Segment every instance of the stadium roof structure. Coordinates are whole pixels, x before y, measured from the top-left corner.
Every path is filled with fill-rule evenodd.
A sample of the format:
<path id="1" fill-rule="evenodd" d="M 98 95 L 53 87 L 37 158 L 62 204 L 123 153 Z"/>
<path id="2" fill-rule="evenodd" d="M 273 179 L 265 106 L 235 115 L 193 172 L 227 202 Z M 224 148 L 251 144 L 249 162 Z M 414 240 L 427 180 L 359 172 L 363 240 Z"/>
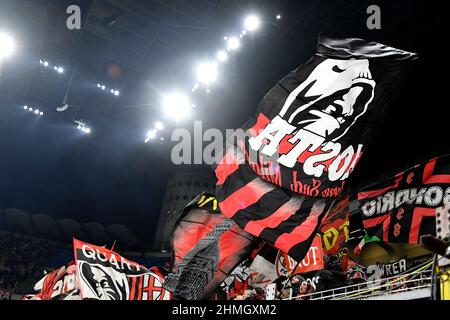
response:
<path id="1" fill-rule="evenodd" d="M 113 224 L 106 227 L 97 222 L 90 222 L 82 224 L 72 219 L 64 219 L 56 220 L 47 215 L 39 214 L 31 215 L 22 210 L 12 208 L 8 209 L 0 210 L 0 231 L 4 231 L 27 235 L 33 237 L 65 244 L 71 244 L 73 237 L 83 241 L 102 246 L 112 247 L 112 245 L 119 250 L 126 251 L 145 251 L 145 243 L 127 227 L 119 224 Z"/>

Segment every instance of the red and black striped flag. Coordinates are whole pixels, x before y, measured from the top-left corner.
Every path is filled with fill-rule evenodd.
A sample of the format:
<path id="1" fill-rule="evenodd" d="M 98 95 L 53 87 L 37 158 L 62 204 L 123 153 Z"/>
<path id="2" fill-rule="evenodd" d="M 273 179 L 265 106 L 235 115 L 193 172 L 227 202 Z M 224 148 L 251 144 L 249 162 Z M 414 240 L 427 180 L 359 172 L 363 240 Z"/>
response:
<path id="1" fill-rule="evenodd" d="M 424 163 L 419 164 L 399 173 L 384 177 L 360 190 L 352 198 L 352 214 L 361 214 L 364 226 L 369 236 L 376 236 L 384 242 L 408 243 L 415 244 L 420 243 L 420 235 L 436 235 L 436 210 L 443 207 L 450 207 L 450 154 L 432 159 Z"/>
<path id="2" fill-rule="evenodd" d="M 337 39 L 320 38 L 317 53 L 306 63 L 279 81 L 262 100 L 254 117 L 244 125 L 241 133 L 233 136 L 215 170 L 217 178 L 216 195 L 222 213 L 236 222 L 243 230 L 270 242 L 297 260 L 303 259 L 321 223 L 323 217 L 343 190 L 344 184 L 356 165 L 383 115 L 397 88 L 406 66 L 415 58 L 415 54 L 361 39 Z"/>

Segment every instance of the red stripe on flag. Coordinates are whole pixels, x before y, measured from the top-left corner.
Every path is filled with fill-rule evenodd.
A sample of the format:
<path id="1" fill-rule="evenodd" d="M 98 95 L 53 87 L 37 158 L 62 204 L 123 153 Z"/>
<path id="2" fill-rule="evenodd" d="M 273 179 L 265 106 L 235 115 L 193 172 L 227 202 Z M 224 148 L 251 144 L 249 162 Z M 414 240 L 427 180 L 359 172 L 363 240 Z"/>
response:
<path id="1" fill-rule="evenodd" d="M 430 208 L 414 208 L 409 237 L 409 243 L 412 244 L 417 244 L 419 243 L 419 239 L 420 227 L 423 217 L 428 216 L 433 218 L 436 214 L 436 209 Z"/>
<path id="2" fill-rule="evenodd" d="M 258 220 L 252 220 L 245 226 L 244 230 L 258 237 L 262 231 L 266 228 L 274 228 L 282 222 L 286 220 L 297 211 L 300 207 L 302 202 L 302 198 L 292 198 L 284 204 L 277 210 L 272 214 L 264 219 Z"/>
<path id="3" fill-rule="evenodd" d="M 311 212 L 304 222 L 295 228 L 292 232 L 283 234 L 279 236 L 274 245 L 283 251 L 288 252 L 293 246 L 306 240 L 310 237 L 316 228 L 318 224 L 319 218 L 324 209 L 325 205 L 325 201 L 321 200 L 315 202 L 311 210 Z"/>
<path id="4" fill-rule="evenodd" d="M 226 153 L 216 168 L 215 172 L 218 179 L 216 184 L 218 185 L 222 185 L 232 173 L 239 169 L 239 162 L 236 157 L 236 154 L 232 153 Z"/>
<path id="5" fill-rule="evenodd" d="M 264 115 L 265 114 L 260 113 L 254 126 L 249 129 L 249 133 L 253 136 L 255 136 L 259 134 L 270 122 L 270 119 Z"/>
<path id="6" fill-rule="evenodd" d="M 136 277 L 132 277 L 131 280 L 131 291 L 129 296 L 130 298 L 128 299 L 132 300 L 135 300 L 135 296 L 133 295 L 135 295 L 136 285 Z"/>
<path id="7" fill-rule="evenodd" d="M 388 242 L 389 225 L 390 225 L 392 211 L 380 217 L 370 219 L 366 220 L 363 220 L 363 224 L 366 229 L 371 228 L 377 225 L 382 224 L 383 224 L 383 240 L 384 242 Z"/>
<path id="8" fill-rule="evenodd" d="M 434 168 L 437 160 L 437 158 L 431 160 L 426 164 L 424 168 L 423 179 L 423 183 L 426 184 L 433 184 L 446 183 L 444 184 L 450 183 L 450 175 L 433 175 Z"/>
<path id="9" fill-rule="evenodd" d="M 403 173 L 402 173 L 395 175 L 395 184 L 386 188 L 375 190 L 374 190 L 363 192 L 358 193 L 358 200 L 367 199 L 365 198 L 370 198 L 382 195 L 388 191 L 390 190 L 398 187 L 399 183 L 402 179 L 403 177 Z"/>
<path id="10" fill-rule="evenodd" d="M 226 216 L 230 218 L 237 212 L 242 209 L 246 208 L 251 205 L 255 203 L 265 194 L 269 192 L 275 188 L 275 186 L 268 183 L 259 178 L 255 178 L 255 179 L 240 189 L 239 189 L 226 198 L 226 199 L 218 204 L 220 208 L 222 213 Z"/>

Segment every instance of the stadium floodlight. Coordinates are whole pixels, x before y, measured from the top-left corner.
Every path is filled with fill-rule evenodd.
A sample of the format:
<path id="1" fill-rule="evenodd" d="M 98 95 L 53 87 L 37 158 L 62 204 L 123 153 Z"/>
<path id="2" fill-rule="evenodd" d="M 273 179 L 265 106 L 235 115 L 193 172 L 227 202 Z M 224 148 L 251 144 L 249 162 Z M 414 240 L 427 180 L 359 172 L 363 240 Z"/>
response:
<path id="1" fill-rule="evenodd" d="M 62 74 L 64 71 L 65 70 L 61 67 L 57 67 L 57 69 L 56 69 L 58 73 Z"/>
<path id="2" fill-rule="evenodd" d="M 254 31 L 258 29 L 260 25 L 260 20 L 258 16 L 254 15 L 250 15 L 245 18 L 244 25 L 247 31 Z"/>
<path id="3" fill-rule="evenodd" d="M 226 52 L 222 50 L 217 53 L 217 58 L 219 62 L 225 62 L 228 58 L 228 56 Z"/>
<path id="4" fill-rule="evenodd" d="M 213 82 L 217 79 L 218 72 L 217 71 L 217 63 L 211 63 L 207 62 L 209 63 L 203 63 L 198 66 L 197 70 L 197 74 L 199 82 L 206 84 L 209 84 Z"/>
<path id="5" fill-rule="evenodd" d="M 35 110 L 34 111 L 35 114 L 39 114 L 40 111 L 37 109 Z"/>
<path id="6" fill-rule="evenodd" d="M 29 107 L 25 105 L 23 108 L 25 110 L 29 109 L 27 108 Z"/>
<path id="7" fill-rule="evenodd" d="M 163 106 L 165 114 L 169 117 L 175 120 L 180 120 L 189 116 L 190 110 L 190 105 L 189 98 L 182 94 L 177 93 L 173 93 L 164 97 L 163 102 Z"/>
<path id="8" fill-rule="evenodd" d="M 280 15 L 282 14 L 277 14 L 276 19 L 279 20 L 280 20 L 282 16 Z"/>
<path id="9" fill-rule="evenodd" d="M 114 94 L 115 90 L 113 89 L 111 89 L 110 92 Z"/>
<path id="10" fill-rule="evenodd" d="M 15 51 L 15 44 L 12 38 L 8 35 L 4 33 L 0 33 L 0 60 L 8 57 Z"/>
<path id="11" fill-rule="evenodd" d="M 113 94 L 116 96 L 119 96 L 120 94 L 121 93 L 117 90 L 114 90 Z"/>
<path id="12" fill-rule="evenodd" d="M 79 125 L 76 127 L 82 131 L 87 134 L 91 133 L 91 129 L 88 127 L 80 125 Z"/>
<path id="13" fill-rule="evenodd" d="M 33 108 L 30 107 L 28 110 L 31 112 L 33 111 Z"/>
<path id="14" fill-rule="evenodd" d="M 156 132 L 155 130 L 151 130 L 147 132 L 147 139 L 155 139 L 156 137 Z"/>
<path id="15" fill-rule="evenodd" d="M 40 113 L 39 111 L 39 115 L 42 116 L 45 114 L 41 111 Z"/>
<path id="16" fill-rule="evenodd" d="M 105 90 L 106 88 L 105 84 L 104 86 L 103 84 L 101 87 L 101 90 Z"/>
<path id="17" fill-rule="evenodd" d="M 235 37 L 231 37 L 231 39 L 230 37 L 227 43 L 228 45 L 228 49 L 231 50 L 235 50 L 239 48 L 240 44 L 240 43 L 239 39 Z"/>
<path id="18" fill-rule="evenodd" d="M 157 130 L 163 130 L 164 128 L 164 126 L 162 122 L 159 121 L 155 123 L 155 126 Z"/>
<path id="19" fill-rule="evenodd" d="M 240 33 L 244 36 L 248 33 L 246 32 L 248 31 L 244 30 Z"/>

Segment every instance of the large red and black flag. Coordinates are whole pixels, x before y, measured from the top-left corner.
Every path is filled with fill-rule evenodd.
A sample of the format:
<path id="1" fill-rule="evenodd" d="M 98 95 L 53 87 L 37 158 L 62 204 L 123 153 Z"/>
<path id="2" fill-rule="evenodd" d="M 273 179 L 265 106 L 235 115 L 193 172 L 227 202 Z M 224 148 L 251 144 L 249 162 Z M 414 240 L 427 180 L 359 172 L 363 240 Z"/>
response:
<path id="1" fill-rule="evenodd" d="M 259 243 L 254 236 L 240 229 L 236 223 L 221 214 L 215 197 L 204 192 L 186 206 L 175 224 L 172 239 L 172 251 L 173 259 L 169 274 L 164 283 L 164 288 L 172 292 L 176 298 L 182 299 L 193 300 L 208 298 L 242 260 L 246 258 Z"/>
<path id="2" fill-rule="evenodd" d="M 346 180 L 354 169 L 376 128 L 398 88 L 406 67 L 416 58 L 415 54 L 377 43 L 358 39 L 331 39 L 321 37 L 319 41 L 316 54 L 307 62 L 280 80 L 263 98 L 254 117 L 243 126 L 241 134 L 236 134 L 227 141 L 227 147 L 214 169 L 217 177 L 216 196 L 222 213 L 233 220 L 245 231 L 270 242 L 297 260 L 301 260 L 308 250 L 324 216 L 342 191 Z"/>
<path id="3" fill-rule="evenodd" d="M 382 178 L 370 185 L 359 190 L 352 198 L 352 214 L 361 214 L 364 227 L 370 237 L 375 236 L 385 242 L 409 243 L 414 244 L 420 243 L 420 236 L 425 235 L 436 235 L 436 209 L 450 206 L 450 155 L 434 158 L 426 162 L 414 166 L 401 172 Z"/>

